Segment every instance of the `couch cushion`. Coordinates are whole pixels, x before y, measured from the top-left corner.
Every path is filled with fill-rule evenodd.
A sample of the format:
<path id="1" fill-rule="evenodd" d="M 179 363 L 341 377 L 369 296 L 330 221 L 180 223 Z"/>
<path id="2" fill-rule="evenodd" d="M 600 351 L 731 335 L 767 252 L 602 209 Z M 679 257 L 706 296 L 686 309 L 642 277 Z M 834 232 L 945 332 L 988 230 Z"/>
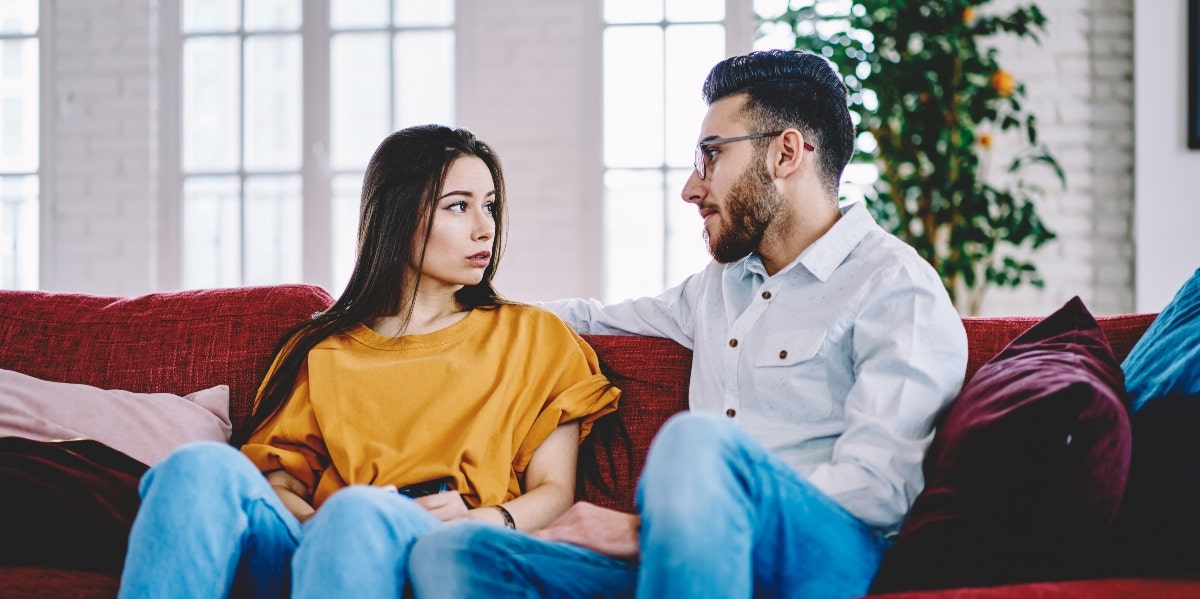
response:
<path id="1" fill-rule="evenodd" d="M 692 353 L 672 340 L 648 337 L 585 335 L 585 339 L 596 350 L 603 371 L 622 392 L 617 411 L 598 420 L 580 448 L 579 469 L 577 479 L 577 498 L 609 508 L 633 513 L 636 484 L 650 444 L 664 422 L 672 415 L 688 408 L 688 392 Z"/>
<path id="2" fill-rule="evenodd" d="M 45 380 L 83 384 L 104 389 L 119 389 L 143 393 L 165 392 L 180 395 L 224 384 L 230 389 L 230 417 L 236 431 L 249 415 L 255 393 L 272 359 L 276 345 L 287 330 L 332 304 L 332 299 L 322 288 L 306 285 L 277 285 L 159 293 L 129 298 L 26 291 L 0 291 L 0 367 Z"/>
<path id="3" fill-rule="evenodd" d="M 119 574 L 111 573 L 103 573 L 66 569 L 31 567 L 0 567 L 0 589 L 3 589 L 5 599 L 114 599 L 118 596 L 119 582 Z"/>
<path id="4" fill-rule="evenodd" d="M 1122 364 L 1134 413 L 1140 410 L 1148 401 L 1171 394 L 1182 395 L 1200 395 L 1200 270 L 1197 270 L 1182 287 L 1141 338 Z"/>
<path id="5" fill-rule="evenodd" d="M 0 437 L 0 532 L 0 566 L 30 566 L 71 568 L 101 572 L 119 573 L 123 564 L 128 534 L 139 505 L 138 482 L 148 466 L 94 440 L 44 442 L 12 437 Z M 0 583 L 0 596 L 8 596 L 9 589 Z"/>
<path id="6" fill-rule="evenodd" d="M 1133 454 L 1126 494 L 1115 527 L 1115 554 L 1119 559 L 1113 570 L 1123 575 L 1200 575 L 1200 488 L 1200 406 L 1200 395 L 1167 395 L 1148 402 L 1145 407 L 1132 415 Z"/>
<path id="7" fill-rule="evenodd" d="M 1089 552 L 1103 539 L 1118 509 L 1128 473 L 1131 445 L 1128 417 L 1123 400 L 1123 376 L 1102 329 L 1077 297 L 1017 338 L 976 373 L 944 415 L 925 460 L 926 488 L 917 499 L 894 545 L 886 554 L 871 592 L 1000 584 L 1079 577 L 1090 573 L 1095 565 Z"/>
<path id="8" fill-rule="evenodd" d="M 0 369 L 0 404 L 5 408 L 0 413 L 0 436 L 14 436 L 46 441 L 82 438 L 94 439 L 151 466 L 167 456 L 173 449 L 185 443 L 196 441 L 228 442 L 231 429 L 229 418 L 229 388 L 221 385 L 182 396 L 165 393 L 144 394 L 120 390 L 106 390 L 86 385 L 46 381 L 17 372 Z"/>

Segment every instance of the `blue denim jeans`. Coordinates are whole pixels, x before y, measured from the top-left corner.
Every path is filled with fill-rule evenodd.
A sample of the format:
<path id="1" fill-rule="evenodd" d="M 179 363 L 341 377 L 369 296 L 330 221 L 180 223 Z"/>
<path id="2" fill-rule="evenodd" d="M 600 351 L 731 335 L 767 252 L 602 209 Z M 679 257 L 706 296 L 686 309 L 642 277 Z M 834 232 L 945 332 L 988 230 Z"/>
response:
<path id="1" fill-rule="evenodd" d="M 839 598 L 865 595 L 885 549 L 884 540 L 732 424 L 716 416 L 687 413 L 668 421 L 650 448 L 636 498 L 642 519 L 640 565 L 624 563 L 569 544 L 549 542 L 498 527 L 464 524 L 442 527 L 419 538 L 409 559 L 409 576 L 418 597 L 634 597 L 711 598 L 758 597 Z"/>
<path id="2" fill-rule="evenodd" d="M 205 442 L 183 446 L 146 473 L 140 483 L 141 505 L 132 528 L 119 595 L 123 598 L 146 597 L 205 598 L 232 596 L 278 599 L 291 590 L 291 597 L 399 597 L 405 585 L 405 566 L 410 548 L 418 536 L 438 526 L 438 520 L 405 497 L 376 487 L 352 486 L 337 492 L 303 526 L 288 512 L 257 468 L 237 450 L 224 444 Z"/>

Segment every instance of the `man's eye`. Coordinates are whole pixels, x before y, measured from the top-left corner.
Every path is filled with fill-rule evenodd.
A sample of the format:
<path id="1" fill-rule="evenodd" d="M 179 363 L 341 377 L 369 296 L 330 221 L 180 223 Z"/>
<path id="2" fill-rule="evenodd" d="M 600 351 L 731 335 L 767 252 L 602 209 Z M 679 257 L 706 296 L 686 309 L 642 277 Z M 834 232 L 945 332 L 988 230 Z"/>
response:
<path id="1" fill-rule="evenodd" d="M 718 149 L 714 146 L 705 146 L 702 151 L 703 151 L 706 157 L 710 160 L 714 159 L 718 152 Z"/>

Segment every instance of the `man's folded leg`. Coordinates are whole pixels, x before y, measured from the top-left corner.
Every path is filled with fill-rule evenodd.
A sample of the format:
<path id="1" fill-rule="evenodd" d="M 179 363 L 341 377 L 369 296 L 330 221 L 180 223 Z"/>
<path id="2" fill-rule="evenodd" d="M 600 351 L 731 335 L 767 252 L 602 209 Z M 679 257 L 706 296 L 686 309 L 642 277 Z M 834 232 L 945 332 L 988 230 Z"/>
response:
<path id="1" fill-rule="evenodd" d="M 421 599 L 441 597 L 470 598 L 513 597 L 612 598 L 633 597 L 637 581 L 637 564 L 617 560 L 574 545 L 542 540 L 521 532 L 483 523 L 466 521 L 449 524 L 422 536 L 413 547 L 408 564 L 410 577 L 416 597 Z"/>

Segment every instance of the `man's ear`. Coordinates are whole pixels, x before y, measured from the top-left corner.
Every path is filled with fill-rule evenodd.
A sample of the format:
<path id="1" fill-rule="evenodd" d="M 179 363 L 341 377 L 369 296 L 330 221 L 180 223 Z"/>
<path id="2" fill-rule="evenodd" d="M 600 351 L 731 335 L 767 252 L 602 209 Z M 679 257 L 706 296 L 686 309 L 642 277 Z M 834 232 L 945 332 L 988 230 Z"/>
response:
<path id="1" fill-rule="evenodd" d="M 802 133 L 794 128 L 788 128 L 776 140 L 775 147 L 777 151 L 770 153 L 774 160 L 774 164 L 770 165 L 773 178 L 786 178 L 804 167 L 808 167 L 812 159 L 810 150 L 805 147 L 805 140 Z"/>

